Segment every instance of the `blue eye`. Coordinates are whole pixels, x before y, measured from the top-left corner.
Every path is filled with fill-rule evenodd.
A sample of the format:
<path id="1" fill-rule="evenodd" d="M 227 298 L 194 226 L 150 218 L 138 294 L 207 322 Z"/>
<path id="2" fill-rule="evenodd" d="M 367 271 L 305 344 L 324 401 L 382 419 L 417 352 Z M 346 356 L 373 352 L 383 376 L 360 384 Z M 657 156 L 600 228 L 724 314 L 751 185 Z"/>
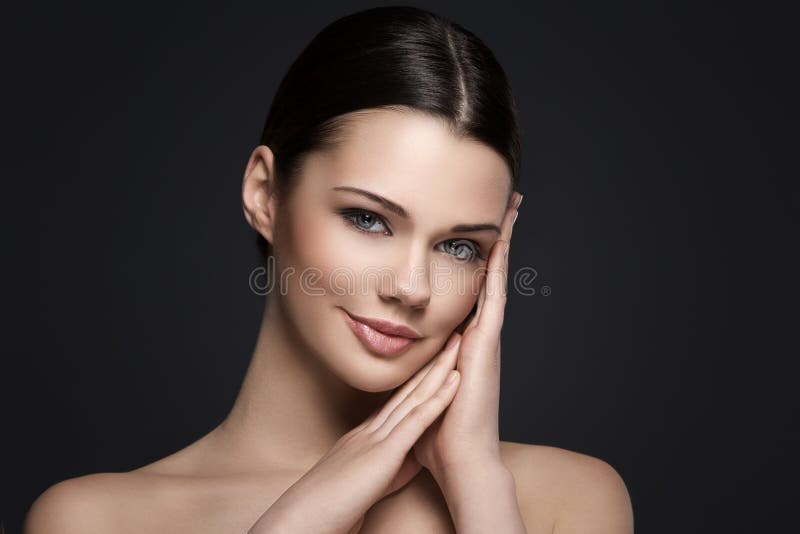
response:
<path id="1" fill-rule="evenodd" d="M 374 213 L 366 210 L 356 209 L 348 209 L 340 211 L 340 213 L 348 223 L 357 229 L 364 232 L 377 234 L 380 233 L 386 233 L 387 229 L 385 223 L 381 217 Z M 378 231 L 372 230 L 377 222 L 385 227 L 384 231 Z"/>
<path id="2" fill-rule="evenodd" d="M 339 213 L 348 224 L 357 230 L 365 233 L 374 234 L 391 235 L 388 226 L 383 218 L 375 213 L 370 211 L 358 208 L 341 209 Z M 481 254 L 481 247 L 472 241 L 463 240 L 448 240 L 443 242 L 444 245 L 448 245 L 457 244 L 454 246 L 445 246 L 444 252 L 452 256 L 459 261 L 474 262 L 487 259 Z M 375 230 L 376 225 L 384 230 Z"/>
<path id="3" fill-rule="evenodd" d="M 453 256 L 462 261 L 476 261 L 479 259 L 484 259 L 480 254 L 479 247 L 475 246 L 471 241 L 459 240 L 450 240 L 445 242 L 446 245 L 454 245 L 455 246 L 445 247 L 451 251 L 458 251 Z M 467 255 L 463 256 L 465 252 Z"/>

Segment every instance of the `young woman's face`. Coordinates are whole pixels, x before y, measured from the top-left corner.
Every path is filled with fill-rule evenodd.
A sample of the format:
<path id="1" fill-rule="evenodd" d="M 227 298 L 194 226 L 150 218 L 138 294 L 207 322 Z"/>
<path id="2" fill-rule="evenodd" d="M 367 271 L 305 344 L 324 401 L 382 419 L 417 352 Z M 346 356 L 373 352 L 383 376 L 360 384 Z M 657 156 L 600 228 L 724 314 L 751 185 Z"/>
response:
<path id="1" fill-rule="evenodd" d="M 490 248 L 500 235 L 497 230 L 485 226 L 500 226 L 512 190 L 507 163 L 492 149 L 477 142 L 458 139 L 436 120 L 423 114 L 381 110 L 359 115 L 349 127 L 346 139 L 335 151 L 314 153 L 307 159 L 295 188 L 278 213 L 273 243 L 278 274 L 285 280 L 273 295 L 300 341 L 343 381 L 360 390 L 376 392 L 396 388 L 433 357 L 472 310 L 483 282 Z M 404 346 L 403 340 L 383 337 L 349 320 L 350 315 L 399 323 L 415 331 L 421 337 Z M 395 351 L 373 347 L 367 339 Z M 480 224 L 480 229 L 457 228 Z M 355 333 L 365 331 L 366 340 Z"/>

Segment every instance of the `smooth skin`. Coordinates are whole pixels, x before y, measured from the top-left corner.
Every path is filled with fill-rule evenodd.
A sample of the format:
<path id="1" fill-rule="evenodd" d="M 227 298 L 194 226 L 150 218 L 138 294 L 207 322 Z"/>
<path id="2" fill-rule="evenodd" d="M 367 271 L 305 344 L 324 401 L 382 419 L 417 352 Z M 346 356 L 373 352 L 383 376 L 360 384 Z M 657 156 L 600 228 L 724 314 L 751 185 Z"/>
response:
<path id="1" fill-rule="evenodd" d="M 327 533 L 358 532 L 363 523 L 366 512 L 379 500 L 403 487 L 415 477 L 422 467 L 411 450 L 421 435 L 450 403 L 457 389 L 459 374 L 454 370 L 459 338 L 457 338 L 397 392 L 385 406 L 339 440 L 333 448 L 274 504 L 250 530 L 251 534 L 263 534 L 283 532 L 312 532 Z M 315 511 L 314 515 L 304 513 L 309 507 Z M 343 484 L 346 480 L 351 482 L 343 492 Z"/>
<path id="2" fill-rule="evenodd" d="M 384 111 L 355 114 L 345 143 L 333 152 L 312 154 L 305 162 L 297 188 L 284 205 L 274 197 L 274 155 L 266 145 L 254 148 L 245 170 L 242 193 L 245 220 L 275 246 L 279 272 L 317 268 L 322 272 L 322 295 L 301 291 L 297 276 L 289 278 L 284 291 L 269 294 L 250 365 L 232 410 L 219 426 L 182 450 L 130 472 L 89 474 L 54 484 L 33 503 L 24 528 L 28 534 L 47 532 L 255 532 L 280 525 L 309 525 L 313 532 L 349 533 L 458 532 L 521 531 L 549 533 L 625 533 L 634 530 L 630 500 L 623 481 L 612 467 L 597 458 L 553 447 L 498 441 L 497 428 L 500 361 L 499 337 L 506 298 L 507 261 L 501 246 L 510 241 L 515 199 L 504 160 L 486 145 L 457 138 L 439 121 L 415 112 Z M 408 351 L 393 359 L 368 353 L 342 320 L 342 310 L 408 324 L 424 335 Z M 324 280 L 340 266 L 358 274 L 375 265 L 391 267 L 400 284 L 388 289 L 369 284 L 354 292 L 338 293 Z M 425 275 L 414 282 L 414 271 L 428 273 L 457 265 L 471 275 L 486 268 L 486 279 L 477 292 L 436 292 Z M 340 187 L 355 187 L 376 193 L 405 208 L 406 218 L 375 202 Z M 372 212 L 374 225 L 358 229 L 341 212 L 352 207 Z M 485 259 L 456 263 L 454 252 L 463 253 L 470 243 L 486 253 Z M 453 224 L 494 223 L 501 231 L 452 232 Z M 464 328 L 456 348 L 442 350 L 451 333 Z M 444 377 L 451 368 L 460 371 L 456 386 L 444 387 Z M 468 317 L 477 300 L 478 312 Z"/>
<path id="3" fill-rule="evenodd" d="M 462 334 L 452 333 L 444 350 L 402 387 L 385 406 L 343 437 L 325 456 L 272 506 L 251 530 L 251 534 L 266 534 L 284 532 L 312 532 L 325 533 L 358 532 L 367 511 L 374 503 L 408 483 L 423 466 L 444 479 L 444 473 L 474 464 L 503 466 L 498 436 L 500 332 L 507 293 L 508 247 L 521 196 L 516 192 L 504 218 L 500 237 L 493 246 L 486 280 L 480 295 L 476 312 Z M 499 503 L 495 501 L 485 524 L 506 532 L 526 532 L 515 497 L 503 515 L 498 514 Z M 462 373 L 472 381 L 473 387 L 460 390 L 461 404 L 451 406 Z M 342 491 L 343 480 L 354 481 L 347 492 Z M 470 527 L 478 532 L 477 524 L 481 517 L 474 517 Z M 313 508 L 317 513 L 310 515 L 301 512 Z M 436 425 L 431 426 L 446 409 L 445 415 Z"/>

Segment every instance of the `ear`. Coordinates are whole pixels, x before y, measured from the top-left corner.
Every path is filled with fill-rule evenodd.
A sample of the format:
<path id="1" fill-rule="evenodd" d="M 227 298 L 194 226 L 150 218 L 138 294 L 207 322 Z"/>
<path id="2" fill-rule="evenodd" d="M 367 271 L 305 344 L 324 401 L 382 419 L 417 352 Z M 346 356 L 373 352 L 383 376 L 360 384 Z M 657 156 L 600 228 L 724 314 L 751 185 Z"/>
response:
<path id="1" fill-rule="evenodd" d="M 271 149 L 265 145 L 259 145 L 252 152 L 247 164 L 244 175 L 242 189 L 242 198 L 244 215 L 248 223 L 266 239 L 270 244 L 274 244 L 273 240 L 274 236 L 277 205 L 277 198 L 275 186 L 274 155 Z"/>

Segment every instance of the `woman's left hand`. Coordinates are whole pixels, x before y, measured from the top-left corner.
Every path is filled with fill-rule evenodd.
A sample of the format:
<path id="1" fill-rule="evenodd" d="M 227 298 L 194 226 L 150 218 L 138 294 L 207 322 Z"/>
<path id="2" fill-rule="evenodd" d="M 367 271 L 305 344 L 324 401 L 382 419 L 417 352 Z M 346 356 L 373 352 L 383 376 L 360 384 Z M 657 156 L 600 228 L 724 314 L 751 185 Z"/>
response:
<path id="1" fill-rule="evenodd" d="M 500 336 L 507 297 L 508 254 L 505 247 L 510 244 L 512 228 L 522 196 L 515 191 L 501 226 L 501 234 L 490 251 L 485 281 L 479 295 L 475 314 L 463 329 L 463 334 L 453 333 L 458 342 L 455 368 L 460 372 L 460 381 L 456 395 L 443 415 L 423 433 L 413 448 L 417 460 L 435 476 L 446 473 L 453 465 L 460 469 L 473 462 L 500 462 L 499 433 L 500 362 Z"/>

